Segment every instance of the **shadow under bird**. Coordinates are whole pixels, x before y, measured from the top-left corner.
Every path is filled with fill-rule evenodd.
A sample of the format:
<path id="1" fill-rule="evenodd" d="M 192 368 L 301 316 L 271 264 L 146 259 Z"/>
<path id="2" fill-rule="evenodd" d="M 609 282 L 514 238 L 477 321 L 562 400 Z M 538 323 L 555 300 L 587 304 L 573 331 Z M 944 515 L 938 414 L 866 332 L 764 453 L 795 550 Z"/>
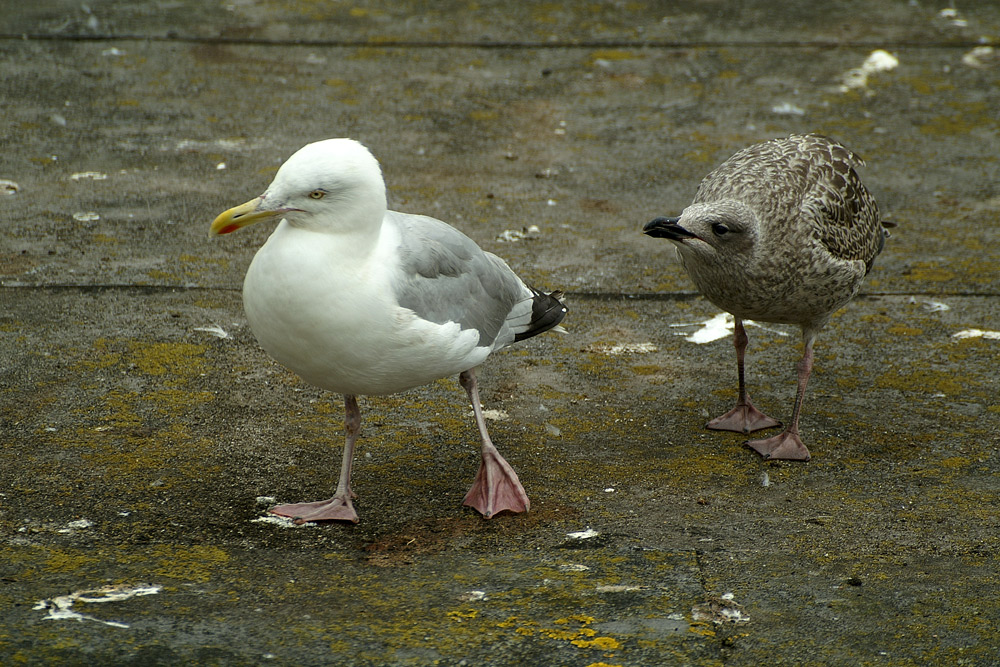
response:
<path id="1" fill-rule="evenodd" d="M 876 202 L 855 170 L 865 162 L 839 142 L 813 133 L 761 142 L 739 151 L 703 179 L 691 204 L 676 218 L 659 217 L 646 224 L 643 231 L 649 236 L 667 239 L 678 249 L 679 259 L 703 296 L 735 317 L 734 341 L 738 376 L 738 401 L 731 411 L 706 423 L 706 428 L 748 433 L 782 424 L 759 411 L 751 401 L 744 382 L 744 357 L 748 342 L 743 320 L 752 320 L 799 325 L 805 349 L 797 368 L 797 391 L 791 420 L 779 435 L 745 443 L 765 458 L 809 461 L 810 453 L 799 436 L 799 418 L 812 365 L 814 341 L 833 313 L 848 303 L 857 293 L 887 237 Z"/>
<path id="2" fill-rule="evenodd" d="M 481 462 L 474 482 L 463 502 L 488 518 L 502 511 L 528 511 L 530 502 L 516 473 L 492 444 L 483 417 L 474 369 L 496 350 L 556 327 L 567 313 L 559 292 L 545 293 L 526 285 L 500 258 L 479 248 L 471 239 L 445 223 L 433 218 L 388 210 L 385 186 L 378 161 L 357 141 L 341 138 L 310 143 L 289 157 L 263 194 L 218 216 L 210 227 L 212 235 L 227 234 L 258 221 L 281 220 L 247 269 L 243 291 L 244 308 L 254 335 L 266 353 L 309 383 L 344 395 L 346 440 L 339 480 L 334 495 L 326 500 L 275 506 L 270 511 L 302 522 L 324 520 L 358 521 L 350 483 L 355 444 L 362 422 L 356 396 L 394 394 L 456 373 L 471 402 L 481 441 Z"/>

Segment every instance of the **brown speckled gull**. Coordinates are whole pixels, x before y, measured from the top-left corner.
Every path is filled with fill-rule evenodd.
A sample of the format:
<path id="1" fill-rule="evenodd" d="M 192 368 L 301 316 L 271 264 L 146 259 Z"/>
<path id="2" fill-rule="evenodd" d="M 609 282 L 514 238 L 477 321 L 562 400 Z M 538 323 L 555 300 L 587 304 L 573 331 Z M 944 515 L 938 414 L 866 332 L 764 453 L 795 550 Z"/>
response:
<path id="1" fill-rule="evenodd" d="M 734 343 L 737 357 L 739 396 L 735 408 L 705 425 L 710 429 L 748 432 L 781 425 L 755 408 L 746 391 L 744 379 L 744 355 L 748 341 L 742 320 L 756 320 L 800 325 L 805 349 L 798 367 L 798 388 L 791 420 L 779 435 L 746 443 L 766 459 L 808 460 L 811 456 L 799 437 L 798 423 L 806 386 L 813 364 L 813 342 L 832 314 L 854 298 L 887 237 L 875 201 L 855 171 L 864 161 L 840 143 L 812 133 L 767 141 L 742 149 L 703 179 L 693 201 L 678 218 L 657 218 L 644 226 L 645 234 L 669 240 L 677 247 L 682 264 L 704 296 L 735 317 Z"/>

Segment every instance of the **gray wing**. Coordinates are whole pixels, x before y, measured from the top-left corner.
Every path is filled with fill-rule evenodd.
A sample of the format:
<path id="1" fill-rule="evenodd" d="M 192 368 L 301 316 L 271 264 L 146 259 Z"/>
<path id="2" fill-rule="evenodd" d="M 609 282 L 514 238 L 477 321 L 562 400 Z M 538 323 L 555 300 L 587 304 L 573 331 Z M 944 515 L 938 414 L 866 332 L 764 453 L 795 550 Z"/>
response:
<path id="1" fill-rule="evenodd" d="M 433 218 L 390 211 L 386 215 L 386 223 L 394 225 L 398 229 L 401 240 L 399 250 L 400 262 L 393 286 L 399 305 L 414 311 L 420 318 L 439 324 L 456 321 L 463 329 L 476 329 L 479 333 L 480 345 L 497 348 L 514 341 L 521 319 L 530 322 L 533 293 L 500 258 L 479 248 L 472 240 L 454 228 Z"/>

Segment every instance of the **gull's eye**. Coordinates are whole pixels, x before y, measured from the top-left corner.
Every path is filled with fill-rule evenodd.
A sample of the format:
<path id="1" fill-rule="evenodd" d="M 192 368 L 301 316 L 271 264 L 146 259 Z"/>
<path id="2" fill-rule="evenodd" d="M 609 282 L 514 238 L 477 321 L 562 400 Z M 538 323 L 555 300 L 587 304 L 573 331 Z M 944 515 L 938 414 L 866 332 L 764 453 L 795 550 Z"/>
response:
<path id="1" fill-rule="evenodd" d="M 318 189 L 310 192 L 308 196 L 312 199 L 317 199 L 315 200 L 321 199 L 325 196 L 326 192 Z"/>
<path id="2" fill-rule="evenodd" d="M 714 234 L 721 237 L 730 232 L 730 230 L 725 224 L 719 223 L 713 223 L 711 227 Z"/>

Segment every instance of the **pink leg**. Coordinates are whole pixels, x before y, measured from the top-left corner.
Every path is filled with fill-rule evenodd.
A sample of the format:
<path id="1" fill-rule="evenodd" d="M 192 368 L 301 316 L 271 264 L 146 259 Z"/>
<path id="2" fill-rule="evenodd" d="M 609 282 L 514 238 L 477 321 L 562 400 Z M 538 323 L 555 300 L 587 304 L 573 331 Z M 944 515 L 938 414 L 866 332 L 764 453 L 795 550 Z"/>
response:
<path id="1" fill-rule="evenodd" d="M 481 462 L 474 483 L 463 500 L 463 504 L 474 508 L 488 519 L 503 511 L 520 512 L 529 510 L 530 502 L 515 472 L 499 453 L 491 441 L 482 415 L 476 379 L 473 369 L 461 373 L 459 377 L 460 383 L 466 390 L 473 409 L 481 440 Z"/>
<path id="2" fill-rule="evenodd" d="M 771 427 L 780 426 L 780 422 L 769 417 L 757 410 L 750 400 L 745 386 L 744 363 L 745 351 L 748 344 L 748 338 L 741 319 L 735 317 L 734 346 L 736 350 L 738 373 L 738 400 L 736 406 L 728 412 L 708 422 L 705 427 L 712 430 L 725 430 L 746 433 Z"/>
<path id="3" fill-rule="evenodd" d="M 804 355 L 797 365 L 797 392 L 791 422 L 782 432 L 773 437 L 759 440 L 749 441 L 745 444 L 760 454 L 766 459 L 808 461 L 810 457 L 810 453 L 800 439 L 798 431 L 799 418 L 806 388 L 813 364 L 813 346 L 814 336 L 806 336 Z"/>
<path id="4" fill-rule="evenodd" d="M 346 439 L 339 481 L 334 496 L 327 500 L 314 502 L 280 505 L 271 508 L 270 513 L 293 518 L 295 523 L 299 524 L 311 521 L 325 521 L 329 520 L 359 522 L 351 500 L 357 496 L 350 490 L 350 479 L 356 438 L 360 432 L 361 416 L 356 396 L 352 395 L 345 395 L 345 417 Z"/>

